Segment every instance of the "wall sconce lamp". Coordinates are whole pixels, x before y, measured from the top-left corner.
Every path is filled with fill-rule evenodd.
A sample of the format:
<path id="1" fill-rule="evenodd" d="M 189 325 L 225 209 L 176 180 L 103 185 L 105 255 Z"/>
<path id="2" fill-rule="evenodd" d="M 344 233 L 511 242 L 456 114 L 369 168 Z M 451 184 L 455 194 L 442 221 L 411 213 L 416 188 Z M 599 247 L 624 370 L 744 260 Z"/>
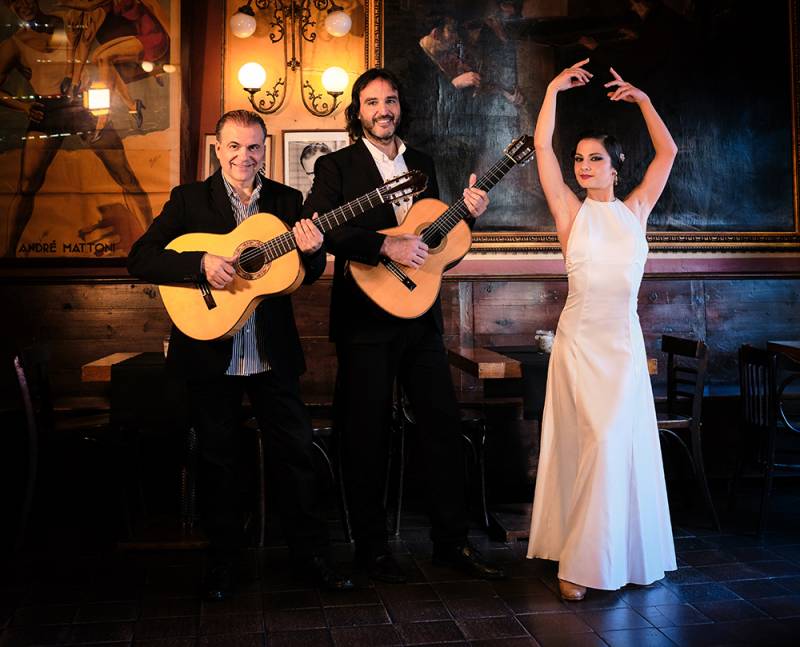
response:
<path id="1" fill-rule="evenodd" d="M 255 62 L 247 62 L 239 69 L 238 76 L 239 81 L 249 96 L 249 100 L 254 109 L 263 114 L 272 114 L 282 108 L 286 95 L 286 76 L 290 68 L 293 72 L 300 68 L 301 88 L 301 98 L 306 109 L 314 115 L 322 117 L 332 114 L 339 104 L 339 98 L 343 93 L 349 79 L 346 71 L 340 67 L 329 67 L 322 73 L 322 83 L 326 92 L 332 97 L 332 101 L 325 100 L 304 77 L 302 62 L 303 41 L 314 42 L 318 34 L 313 30 L 317 23 L 311 16 L 311 8 L 328 12 L 323 25 L 332 36 L 341 37 L 349 33 L 353 20 L 332 0 L 248 0 L 231 18 L 229 24 L 234 35 L 240 38 L 246 38 L 254 34 L 257 26 L 253 2 L 259 10 L 269 11 L 272 15 L 268 18 L 270 25 L 269 39 L 274 44 L 283 41 L 284 53 L 284 76 L 277 78 L 271 90 L 263 90 L 264 98 L 256 99 L 255 95 L 262 90 L 267 78 L 267 73 L 261 65 Z"/>

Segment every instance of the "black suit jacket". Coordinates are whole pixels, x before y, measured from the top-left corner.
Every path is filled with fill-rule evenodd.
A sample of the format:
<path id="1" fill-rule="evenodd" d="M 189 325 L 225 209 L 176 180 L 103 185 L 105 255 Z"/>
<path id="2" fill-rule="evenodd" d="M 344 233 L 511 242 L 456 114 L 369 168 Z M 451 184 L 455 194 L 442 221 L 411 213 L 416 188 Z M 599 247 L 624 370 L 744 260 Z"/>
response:
<path id="1" fill-rule="evenodd" d="M 345 224 L 326 233 L 326 248 L 336 256 L 330 314 L 330 337 L 332 341 L 377 342 L 388 340 L 406 320 L 392 316 L 378 307 L 360 290 L 346 270 L 346 262 L 350 260 L 377 266 L 385 236 L 377 231 L 397 226 L 397 221 L 391 204 L 385 204 L 368 211 Z M 355 144 L 321 157 L 316 161 L 314 183 L 302 209 L 305 218 L 316 212 L 322 214 L 378 187 L 383 184 L 380 173 L 366 145 L 359 139 Z M 433 159 L 421 152 L 408 147 L 403 156 L 409 170 L 421 170 L 428 178 L 427 189 L 418 198 L 438 198 L 439 194 Z M 440 333 L 443 327 L 439 298 L 423 317 L 429 317 Z"/>
<path id="2" fill-rule="evenodd" d="M 179 235 L 193 232 L 227 234 L 237 225 L 220 170 L 205 181 L 181 185 L 173 189 L 161 213 L 133 246 L 128 257 L 128 271 L 134 276 L 156 284 L 194 282 L 200 280 L 200 264 L 204 251 L 177 253 L 164 247 Z M 271 368 L 279 374 L 298 377 L 306 368 L 289 295 L 264 299 L 256 310 L 257 324 L 262 328 L 266 342 L 266 354 Z M 231 360 L 232 340 L 201 341 L 189 338 L 173 325 L 166 367 L 186 377 L 198 379 L 224 374 Z M 290 226 L 300 218 L 302 195 L 296 190 L 263 177 L 259 201 L 259 211 L 276 215 Z M 324 247 L 311 256 L 300 254 L 306 271 L 304 283 L 311 283 L 323 273 L 325 266 Z"/>

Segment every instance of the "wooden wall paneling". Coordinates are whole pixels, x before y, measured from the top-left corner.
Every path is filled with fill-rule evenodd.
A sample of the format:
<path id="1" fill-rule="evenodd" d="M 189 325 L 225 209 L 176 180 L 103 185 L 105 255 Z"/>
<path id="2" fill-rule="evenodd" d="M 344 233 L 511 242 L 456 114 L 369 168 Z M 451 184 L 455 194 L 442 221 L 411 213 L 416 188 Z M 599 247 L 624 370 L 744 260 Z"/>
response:
<path id="1" fill-rule="evenodd" d="M 19 304 L 13 314 L 3 319 L 2 327 L 6 348 L 41 340 L 52 347 L 53 385 L 62 393 L 90 393 L 99 386 L 80 384 L 80 365 L 112 352 L 159 350 L 170 325 L 155 286 L 139 283 L 86 283 L 57 284 L 0 284 L 0 296 L 6 304 Z M 658 385 L 663 381 L 664 361 L 658 350 L 661 335 L 667 333 L 705 339 L 711 350 L 709 383 L 713 385 L 736 384 L 736 353 L 741 343 L 763 344 L 769 339 L 798 338 L 800 331 L 800 278 L 648 279 L 644 281 L 637 300 L 648 356 L 659 358 L 659 372 L 654 381 Z M 554 329 L 568 291 L 566 281 L 560 277 L 555 280 L 462 278 L 445 280 L 442 292 L 446 345 L 472 344 L 531 344 L 536 329 Z M 332 392 L 335 369 L 335 349 L 327 340 L 330 281 L 327 277 L 300 289 L 293 297 L 296 316 L 309 368 L 303 379 L 304 388 L 319 393 Z M 458 388 L 479 389 L 481 384 L 457 371 L 453 375 Z"/>
<path id="2" fill-rule="evenodd" d="M 705 280 L 709 339 L 711 348 L 710 371 L 712 382 L 733 382 L 737 379 L 736 366 L 736 356 L 739 346 L 746 343 L 763 347 L 768 339 L 800 339 L 800 292 L 797 280 L 767 279 L 748 279 L 744 280 Z"/>
<path id="3" fill-rule="evenodd" d="M 474 344 L 474 312 L 473 281 L 457 281 L 458 297 L 458 328 L 457 333 L 452 342 L 445 340 L 447 346 L 469 346 Z M 460 391 L 474 391 L 480 389 L 480 382 L 474 377 L 457 368 L 452 368 L 452 375 L 455 388 Z"/>
<path id="4" fill-rule="evenodd" d="M 638 298 L 638 311 L 648 358 L 655 358 L 657 362 L 657 374 L 652 377 L 657 388 L 666 383 L 666 356 L 660 351 L 661 337 L 665 334 L 703 340 L 707 339 L 705 319 L 705 299 L 702 281 L 692 280 L 669 280 L 647 279 L 642 282 Z"/>
<path id="5" fill-rule="evenodd" d="M 566 300 L 567 284 L 565 278 L 554 281 L 541 281 L 519 280 L 510 281 L 492 280 L 475 280 L 473 291 L 474 299 L 474 323 L 475 343 L 482 345 L 505 344 L 532 344 L 535 331 L 539 329 L 555 330 L 558 318 Z"/>

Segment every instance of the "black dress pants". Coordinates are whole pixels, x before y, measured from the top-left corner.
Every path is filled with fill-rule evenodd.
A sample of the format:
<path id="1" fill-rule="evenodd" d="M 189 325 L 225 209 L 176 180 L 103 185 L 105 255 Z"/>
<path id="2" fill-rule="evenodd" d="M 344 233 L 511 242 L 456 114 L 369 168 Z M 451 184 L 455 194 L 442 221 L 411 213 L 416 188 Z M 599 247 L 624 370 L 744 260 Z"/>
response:
<path id="1" fill-rule="evenodd" d="M 328 549 L 327 529 L 320 507 L 312 456 L 312 431 L 310 417 L 300 396 L 298 378 L 275 375 L 274 370 L 250 376 L 221 376 L 210 380 L 190 381 L 188 385 L 192 416 L 197 426 L 200 452 L 200 482 L 201 520 L 210 540 L 212 553 L 230 554 L 241 546 L 243 522 L 240 479 L 243 470 L 255 470 L 255 460 L 240 465 L 239 450 L 242 394 L 246 391 L 264 437 L 268 479 L 271 485 L 267 500 L 279 505 L 284 531 L 293 559 L 301 561 L 315 554 L 325 554 Z"/>
<path id="2" fill-rule="evenodd" d="M 407 395 L 420 429 L 421 452 L 425 465 L 433 541 L 442 544 L 462 543 L 466 538 L 468 527 L 460 417 L 442 337 L 427 318 L 405 322 L 401 330 L 388 341 L 377 343 L 337 342 L 338 369 L 335 400 L 336 423 L 344 430 L 345 474 L 356 551 L 363 554 L 387 551 L 386 513 L 383 498 L 389 447 L 394 381 L 399 379 Z"/>

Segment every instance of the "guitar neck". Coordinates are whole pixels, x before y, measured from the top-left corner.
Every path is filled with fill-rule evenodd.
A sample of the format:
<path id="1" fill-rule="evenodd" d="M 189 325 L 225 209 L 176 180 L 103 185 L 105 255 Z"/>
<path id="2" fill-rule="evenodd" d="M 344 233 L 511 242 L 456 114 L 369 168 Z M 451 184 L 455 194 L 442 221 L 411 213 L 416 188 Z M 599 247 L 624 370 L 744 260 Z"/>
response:
<path id="1" fill-rule="evenodd" d="M 383 198 L 379 189 L 376 189 L 358 198 L 319 216 L 315 221 L 316 226 L 324 234 L 336 227 L 356 217 L 369 209 L 384 203 Z M 293 232 L 289 231 L 273 238 L 262 245 L 265 258 L 270 262 L 296 249 L 296 242 Z"/>
<path id="2" fill-rule="evenodd" d="M 446 234 L 470 213 L 463 198 L 461 198 L 451 206 L 428 227 L 422 237 L 423 241 L 427 244 L 439 237 Z M 510 156 L 504 155 L 476 182 L 475 187 L 488 192 L 517 164 Z"/>

